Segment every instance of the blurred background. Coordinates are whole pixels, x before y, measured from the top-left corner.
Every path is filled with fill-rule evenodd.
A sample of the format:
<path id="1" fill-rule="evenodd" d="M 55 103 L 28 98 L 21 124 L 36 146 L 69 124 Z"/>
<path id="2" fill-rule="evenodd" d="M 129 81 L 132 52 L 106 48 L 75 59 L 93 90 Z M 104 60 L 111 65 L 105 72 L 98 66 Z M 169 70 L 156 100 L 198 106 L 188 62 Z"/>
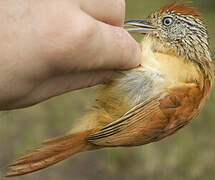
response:
<path id="1" fill-rule="evenodd" d="M 11 178 L 15 180 L 44 180 L 51 179 L 56 180 L 60 179 L 67 180 L 109 180 L 107 179 L 117 180 L 121 179 L 126 180 L 165 180 L 169 179 L 176 180 L 198 180 L 202 179 L 207 180 L 215 180 L 215 143 L 214 139 L 215 135 L 215 90 L 213 90 L 211 97 L 201 114 L 189 125 L 181 130 L 176 134 L 165 139 L 160 142 L 147 145 L 141 147 L 127 148 L 119 148 L 102 150 L 80 154 L 60 163 L 53 167 L 26 176 Z M 39 145 L 41 141 L 55 136 L 62 135 L 70 130 L 74 121 L 79 119 L 93 100 L 94 88 L 82 90 L 73 92 L 57 97 L 33 107 L 14 111 L 0 113 L 0 180 L 6 180 L 2 177 L 6 172 L 6 165 L 28 150 Z M 126 19 L 144 18 L 156 10 L 161 6 L 172 1 L 168 0 L 127 0 L 127 6 Z M 213 57 L 215 58 L 215 0 L 196 0 L 192 6 L 198 7 L 202 13 L 208 28 L 209 33 L 211 40 L 211 49 Z M 137 38 L 138 42 L 141 39 Z"/>

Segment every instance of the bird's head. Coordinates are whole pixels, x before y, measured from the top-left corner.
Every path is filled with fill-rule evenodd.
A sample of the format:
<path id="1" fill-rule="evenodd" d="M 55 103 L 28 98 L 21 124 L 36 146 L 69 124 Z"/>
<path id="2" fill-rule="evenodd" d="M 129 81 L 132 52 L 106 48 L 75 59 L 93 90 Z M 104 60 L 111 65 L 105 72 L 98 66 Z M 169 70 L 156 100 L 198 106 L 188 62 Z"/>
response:
<path id="1" fill-rule="evenodd" d="M 163 7 L 154 13 L 149 16 L 146 20 L 130 20 L 125 22 L 125 26 L 133 26 L 127 31 L 134 33 L 148 34 L 149 37 L 152 38 L 153 44 L 153 50 L 163 52 L 173 53 L 180 56 L 183 56 L 187 59 L 200 62 L 204 58 L 210 59 L 209 44 L 208 39 L 207 30 L 202 19 L 201 15 L 197 9 L 187 6 L 190 2 L 181 3 L 181 0 L 179 0 Z"/>

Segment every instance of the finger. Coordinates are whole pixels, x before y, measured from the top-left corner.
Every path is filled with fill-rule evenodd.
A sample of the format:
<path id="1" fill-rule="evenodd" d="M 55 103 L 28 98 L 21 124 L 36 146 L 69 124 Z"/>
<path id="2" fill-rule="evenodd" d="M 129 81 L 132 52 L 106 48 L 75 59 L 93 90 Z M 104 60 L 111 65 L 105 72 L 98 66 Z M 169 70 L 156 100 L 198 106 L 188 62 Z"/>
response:
<path id="1" fill-rule="evenodd" d="M 92 39 L 87 39 L 88 45 L 82 47 L 82 52 L 89 52 L 83 55 L 83 53 L 79 55 L 85 63 L 80 61 L 80 65 L 87 70 L 96 69 L 129 69 L 138 66 L 141 62 L 141 50 L 139 44 L 133 39 L 129 33 L 122 28 L 108 25 L 104 23 L 97 21 L 96 31 L 92 37 Z"/>
<path id="2" fill-rule="evenodd" d="M 90 87 L 100 83 L 106 82 L 114 77 L 119 75 L 119 73 L 112 71 L 93 71 L 91 72 L 73 73 L 65 75 L 58 77 L 52 78 L 42 83 L 31 92 L 27 97 L 23 98 L 19 101 L 16 102 L 12 105 L 9 107 L 14 109 L 17 108 L 21 108 L 36 104 L 40 102 L 44 101 L 52 97 L 60 95 L 70 91 L 73 90 Z"/>
<path id="3" fill-rule="evenodd" d="M 49 68 L 53 68 L 55 72 L 57 69 L 64 72 L 71 72 L 99 70 L 127 69 L 129 69 L 138 66 L 141 62 L 141 50 L 139 45 L 132 37 L 128 32 L 121 27 L 113 26 L 94 19 L 90 16 L 83 12 L 79 14 L 79 19 L 76 18 L 71 21 L 66 20 L 63 24 L 66 24 L 63 26 L 58 26 L 62 28 L 61 36 L 48 37 L 49 40 L 45 41 L 41 48 L 45 57 L 48 57 L 47 66 Z"/>
<path id="4" fill-rule="evenodd" d="M 125 0 L 91 0 L 85 1 L 87 0 L 82 0 L 80 3 L 81 9 L 91 16 L 100 21 L 116 26 L 122 26 L 124 22 L 125 14 Z"/>

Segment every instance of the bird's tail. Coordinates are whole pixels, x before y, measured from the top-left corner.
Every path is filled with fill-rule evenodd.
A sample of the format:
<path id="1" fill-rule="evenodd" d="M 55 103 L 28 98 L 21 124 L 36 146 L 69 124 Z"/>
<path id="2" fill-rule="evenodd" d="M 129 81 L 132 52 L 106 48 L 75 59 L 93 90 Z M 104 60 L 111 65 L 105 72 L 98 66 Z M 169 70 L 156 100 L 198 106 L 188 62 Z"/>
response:
<path id="1" fill-rule="evenodd" d="M 13 164 L 9 165 L 11 168 L 6 177 L 18 176 L 33 172 L 47 167 L 52 165 L 69 157 L 75 154 L 80 152 L 89 150 L 94 148 L 93 146 L 88 144 L 87 141 L 87 137 L 91 134 L 92 130 L 88 130 L 86 131 L 80 132 L 53 139 L 43 142 L 42 147 L 34 150 L 30 153 L 20 158 Z"/>

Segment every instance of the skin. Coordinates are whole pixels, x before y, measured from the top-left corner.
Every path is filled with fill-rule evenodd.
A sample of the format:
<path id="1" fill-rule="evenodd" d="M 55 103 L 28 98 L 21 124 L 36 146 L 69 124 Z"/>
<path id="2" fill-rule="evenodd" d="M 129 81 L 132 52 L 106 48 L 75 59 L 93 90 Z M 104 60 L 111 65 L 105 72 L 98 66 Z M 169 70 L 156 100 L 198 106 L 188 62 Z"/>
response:
<path id="1" fill-rule="evenodd" d="M 141 50 L 135 40 L 122 28 L 125 15 L 125 4 L 124 0 L 93 0 L 89 1 L 79 0 L 39 0 L 35 1 L 31 0 L 8 0 L 0 2 L 0 20 L 1 24 L 0 33 L 0 71 L 2 76 L 0 76 L 0 110 L 5 110 L 26 107 L 40 102 L 72 90 L 88 87 L 101 83 L 110 79 L 117 74 L 116 70 L 121 69 L 129 69 L 140 64 L 140 60 Z"/>

